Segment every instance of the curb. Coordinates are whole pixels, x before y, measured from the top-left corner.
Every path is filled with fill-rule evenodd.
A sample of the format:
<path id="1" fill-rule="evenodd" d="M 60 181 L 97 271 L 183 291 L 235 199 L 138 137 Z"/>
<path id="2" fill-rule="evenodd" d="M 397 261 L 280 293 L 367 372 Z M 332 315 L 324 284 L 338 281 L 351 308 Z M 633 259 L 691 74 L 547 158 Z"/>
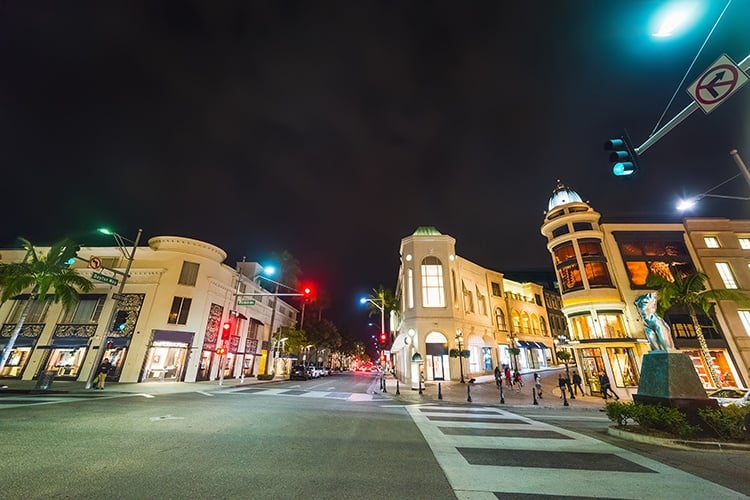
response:
<path id="1" fill-rule="evenodd" d="M 693 441 L 669 438 L 663 438 L 645 435 L 627 431 L 613 427 L 608 427 L 607 433 L 612 436 L 626 440 L 678 449 L 696 449 L 714 451 L 736 450 L 739 451 L 750 451 L 750 444 L 726 442 L 706 441 Z"/>

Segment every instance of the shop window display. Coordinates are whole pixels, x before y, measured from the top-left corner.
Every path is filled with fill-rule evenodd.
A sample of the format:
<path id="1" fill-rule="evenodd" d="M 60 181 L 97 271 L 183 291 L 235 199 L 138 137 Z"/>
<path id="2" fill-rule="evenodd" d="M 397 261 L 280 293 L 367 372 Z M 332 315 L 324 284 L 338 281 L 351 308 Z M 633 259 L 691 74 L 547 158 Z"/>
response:
<path id="1" fill-rule="evenodd" d="M 614 382 L 617 387 L 637 387 L 639 382 L 638 370 L 635 355 L 632 348 L 607 348 L 607 353 L 613 372 Z"/>

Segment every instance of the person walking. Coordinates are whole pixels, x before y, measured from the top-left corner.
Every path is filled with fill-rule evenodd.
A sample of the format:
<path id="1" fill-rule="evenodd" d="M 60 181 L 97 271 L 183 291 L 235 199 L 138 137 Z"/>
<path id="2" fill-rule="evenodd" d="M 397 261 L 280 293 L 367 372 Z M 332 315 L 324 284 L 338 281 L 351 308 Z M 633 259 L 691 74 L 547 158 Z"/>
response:
<path id="1" fill-rule="evenodd" d="M 581 395 L 584 395 L 584 393 L 581 383 L 582 385 L 582 380 L 579 374 L 575 371 L 574 371 L 572 376 L 572 380 L 573 390 L 577 395 L 578 390 L 580 390 Z"/>
<path id="2" fill-rule="evenodd" d="M 97 385 L 97 389 L 100 390 L 104 389 L 105 382 L 107 375 L 112 371 L 112 365 L 107 357 L 102 362 L 99 367 L 98 372 L 97 379 L 98 377 Z"/>
<path id="3" fill-rule="evenodd" d="M 544 398 L 543 397 L 543 391 L 541 383 L 541 378 L 538 372 L 534 372 L 534 385 L 537 393 L 537 397 L 540 399 Z"/>
<path id="4" fill-rule="evenodd" d="M 562 399 L 565 394 L 565 393 L 567 386 L 566 378 L 565 377 L 564 378 L 562 372 L 558 377 L 558 385 L 561 392 L 560 400 L 561 399 Z"/>
<path id="5" fill-rule="evenodd" d="M 506 383 L 508 387 L 512 387 L 512 383 L 511 372 L 510 368 L 507 364 L 504 371 Z"/>
<path id="6" fill-rule="evenodd" d="M 600 372 L 599 377 L 600 384 L 601 388 L 602 397 L 606 400 L 610 393 L 617 401 L 621 398 L 615 393 L 611 387 L 610 381 L 608 377 L 605 372 Z"/>

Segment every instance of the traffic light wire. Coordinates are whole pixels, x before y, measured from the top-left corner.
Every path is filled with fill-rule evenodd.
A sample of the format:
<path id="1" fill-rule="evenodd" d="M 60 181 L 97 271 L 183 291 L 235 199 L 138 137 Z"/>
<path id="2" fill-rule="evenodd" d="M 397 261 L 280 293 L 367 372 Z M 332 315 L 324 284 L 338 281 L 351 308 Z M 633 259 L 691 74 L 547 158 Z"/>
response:
<path id="1" fill-rule="evenodd" d="M 720 21 L 731 4 L 732 0 L 727 0 L 727 3 L 715 22 L 693 60 L 682 79 L 676 88 L 674 93 L 651 133 L 649 137 L 653 136 L 656 132 L 665 116 L 686 80 L 697 60 Z"/>

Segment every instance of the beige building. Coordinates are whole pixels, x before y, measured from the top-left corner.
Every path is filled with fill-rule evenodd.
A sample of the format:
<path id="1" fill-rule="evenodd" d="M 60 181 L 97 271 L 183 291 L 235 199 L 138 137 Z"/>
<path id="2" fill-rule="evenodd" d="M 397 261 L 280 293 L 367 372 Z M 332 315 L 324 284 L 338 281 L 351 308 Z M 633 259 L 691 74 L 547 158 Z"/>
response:
<path id="1" fill-rule="evenodd" d="M 700 259 L 682 223 L 600 223 L 601 216 L 575 192 L 559 184 L 551 196 L 541 232 L 547 238 L 549 250 L 558 276 L 562 297 L 562 310 L 567 319 L 570 339 L 565 347 L 572 350 L 584 381 L 593 394 L 599 394 L 599 374 L 606 373 L 619 396 L 631 395 L 637 391 L 642 356 L 650 350 L 640 316 L 634 304 L 635 298 L 649 291 L 645 284 L 648 273 L 658 273 L 668 277 L 674 271 L 703 270 Z M 724 335 L 714 326 L 710 318 L 702 317 L 703 332 L 709 340 L 712 362 L 726 377 L 726 385 L 742 384 L 747 368 L 738 363 L 728 340 L 737 334 Z M 693 327 L 688 316 L 672 312 L 667 318 L 671 325 L 676 347 L 690 356 L 706 388 L 712 388 L 707 362 L 700 351 Z M 715 311 L 719 325 L 731 327 L 720 308 Z"/>
<path id="2" fill-rule="evenodd" d="M 0 377 L 34 379 L 46 371 L 53 371 L 61 379 L 86 381 L 98 360 L 107 356 L 115 366 L 114 374 L 107 378 L 123 382 L 213 380 L 222 377 L 218 367 L 223 364 L 225 378 L 252 376 L 264 370 L 270 341 L 272 315 L 274 332 L 280 327 L 296 325 L 298 310 L 280 299 L 273 314 L 273 297 L 256 282 L 262 268 L 258 264 L 242 262 L 234 269 L 223 263 L 227 256 L 222 249 L 205 242 L 174 236 L 160 236 L 149 239 L 148 246 L 134 249 L 119 247 L 82 247 L 78 253 L 79 259 L 72 267 L 95 284 L 95 289 L 84 295 L 74 309 L 66 313 L 50 298 L 34 303 Z M 20 317 L 27 295 L 0 306 L 0 347 L 5 347 Z M 2 262 L 19 262 L 24 256 L 24 250 L 1 250 Z M 129 255 L 133 257 L 130 272 L 118 301 L 114 300 L 124 275 Z M 227 351 L 224 355 L 216 354 L 217 347 Z M 224 323 L 229 326 L 222 335 Z"/>
<path id="3" fill-rule="evenodd" d="M 394 372 L 399 379 L 417 389 L 420 371 L 426 381 L 457 380 L 493 373 L 494 367 L 505 363 L 523 371 L 545 367 L 551 358 L 552 340 L 549 331 L 541 285 L 515 282 L 504 278 L 502 273 L 487 269 L 455 254 L 455 238 L 439 233 L 434 227 L 419 227 L 414 234 L 402 239 L 400 251 L 401 263 L 398 279 L 397 294 L 400 300 L 400 313 L 392 316 L 391 323 L 395 336 L 391 351 Z M 461 351 L 468 351 L 468 358 L 456 356 Z"/>

